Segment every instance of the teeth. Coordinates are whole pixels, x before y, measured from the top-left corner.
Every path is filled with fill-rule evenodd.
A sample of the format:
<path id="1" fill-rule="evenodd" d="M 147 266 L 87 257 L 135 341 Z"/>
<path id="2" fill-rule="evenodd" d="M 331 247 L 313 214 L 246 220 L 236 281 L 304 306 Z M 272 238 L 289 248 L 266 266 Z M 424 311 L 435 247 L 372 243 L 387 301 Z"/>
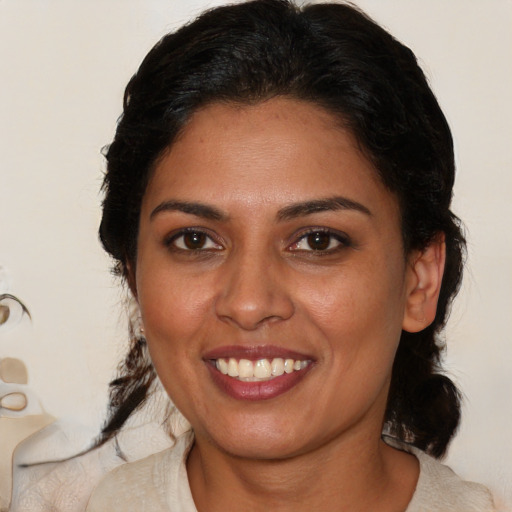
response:
<path id="1" fill-rule="evenodd" d="M 299 371 L 305 368 L 309 365 L 310 361 L 306 360 L 303 361 L 299 360 L 276 358 L 271 360 L 265 359 L 254 361 L 243 359 L 238 360 L 234 358 L 229 358 L 229 360 L 223 359 L 217 359 L 215 362 L 216 367 L 222 374 L 245 381 L 261 381 L 268 380 L 281 375 L 285 373 L 289 374 L 295 371 Z"/>
<path id="2" fill-rule="evenodd" d="M 254 377 L 261 379 L 267 379 L 271 377 L 271 363 L 267 359 L 257 360 L 254 366 Z"/>
<path id="3" fill-rule="evenodd" d="M 292 359 L 286 359 L 284 362 L 284 371 L 289 374 L 290 373 L 292 373 L 294 369 L 294 360 Z"/>
<path id="4" fill-rule="evenodd" d="M 254 376 L 254 366 L 252 362 L 252 361 L 245 359 L 241 359 L 238 364 L 239 377 L 243 379 L 244 378 L 249 378 Z"/>
<path id="5" fill-rule="evenodd" d="M 227 374 L 231 377 L 238 377 L 239 375 L 238 363 L 235 359 L 231 358 L 230 357 L 228 364 L 228 370 Z"/>
<path id="6" fill-rule="evenodd" d="M 284 363 L 283 359 L 279 358 L 276 358 L 272 360 L 271 367 L 271 372 L 273 376 L 279 376 L 283 374 L 284 372 Z"/>
<path id="7" fill-rule="evenodd" d="M 218 359 L 216 362 L 216 366 L 218 370 L 222 373 L 226 375 L 229 371 L 229 366 L 227 361 L 223 359 Z"/>

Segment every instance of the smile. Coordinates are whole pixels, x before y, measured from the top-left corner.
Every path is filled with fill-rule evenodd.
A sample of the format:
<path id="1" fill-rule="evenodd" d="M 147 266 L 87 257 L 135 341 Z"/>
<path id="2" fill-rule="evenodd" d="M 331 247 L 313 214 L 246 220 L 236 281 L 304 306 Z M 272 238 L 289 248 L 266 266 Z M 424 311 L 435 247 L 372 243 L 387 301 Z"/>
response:
<path id="1" fill-rule="evenodd" d="M 260 359 L 253 361 L 244 358 L 238 359 L 232 357 L 228 359 L 220 358 L 215 360 L 215 366 L 222 374 L 244 382 L 258 382 L 271 380 L 284 374 L 290 374 L 304 369 L 312 362 L 308 360 L 298 360 L 287 358 Z"/>
<path id="2" fill-rule="evenodd" d="M 291 350 L 287 347 L 277 346 L 269 344 L 263 345 L 249 345 L 239 344 L 235 345 L 217 347 L 203 354 L 203 360 L 214 384 L 222 393 L 238 400 L 247 401 L 259 401 L 275 398 L 297 387 L 306 377 L 314 367 L 317 359 L 308 354 Z"/>

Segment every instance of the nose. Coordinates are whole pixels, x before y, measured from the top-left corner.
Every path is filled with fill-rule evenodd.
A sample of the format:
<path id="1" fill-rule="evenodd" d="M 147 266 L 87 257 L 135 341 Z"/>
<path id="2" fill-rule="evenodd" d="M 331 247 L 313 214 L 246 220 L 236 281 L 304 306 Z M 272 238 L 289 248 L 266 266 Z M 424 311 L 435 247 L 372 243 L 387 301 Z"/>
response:
<path id="1" fill-rule="evenodd" d="M 270 256 L 251 254 L 244 256 L 235 257 L 232 261 L 225 264 L 230 268 L 225 268 L 219 294 L 216 301 L 216 313 L 219 318 L 244 330 L 252 331 L 272 322 L 287 320 L 294 314 L 294 305 L 286 285 L 286 280 L 278 264 Z"/>

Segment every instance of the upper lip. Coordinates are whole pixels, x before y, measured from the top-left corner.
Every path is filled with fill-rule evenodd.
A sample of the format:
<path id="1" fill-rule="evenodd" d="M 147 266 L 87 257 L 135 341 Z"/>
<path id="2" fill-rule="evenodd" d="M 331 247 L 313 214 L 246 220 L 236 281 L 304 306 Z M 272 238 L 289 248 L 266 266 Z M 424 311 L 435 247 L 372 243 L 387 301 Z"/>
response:
<path id="1" fill-rule="evenodd" d="M 208 360 L 224 358 L 246 359 L 253 360 L 278 358 L 300 360 L 313 360 L 312 356 L 283 347 L 272 345 L 254 345 L 250 346 L 244 345 L 230 345 L 217 347 L 207 352 L 203 355 L 203 359 Z"/>

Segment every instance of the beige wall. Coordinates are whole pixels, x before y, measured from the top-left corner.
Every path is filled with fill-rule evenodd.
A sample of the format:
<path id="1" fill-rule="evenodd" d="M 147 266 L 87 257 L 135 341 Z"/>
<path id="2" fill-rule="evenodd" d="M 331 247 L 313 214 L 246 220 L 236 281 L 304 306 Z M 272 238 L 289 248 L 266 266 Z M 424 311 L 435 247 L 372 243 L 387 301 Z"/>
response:
<path id="1" fill-rule="evenodd" d="M 109 263 L 97 243 L 102 162 L 99 151 L 112 137 L 125 83 L 157 38 L 201 9 L 221 2 L 162 0 L 0 0 L 0 264 L 8 269 L 11 290 L 26 302 L 33 314 L 32 325 L 27 320 L 9 332 L 0 332 L 0 357 L 18 356 L 27 362 L 32 386 L 37 390 L 49 412 L 94 426 L 100 423 L 106 403 L 106 390 L 122 348 L 125 332 L 121 302 L 124 295 L 108 272 Z M 455 210 L 467 223 L 469 246 L 469 265 L 464 288 L 450 323 L 447 367 L 465 391 L 464 427 L 452 446 L 448 461 L 463 476 L 486 483 L 512 503 L 512 381 L 509 377 L 512 360 L 512 263 L 512 161 L 510 149 L 512 142 L 512 6 L 511 0 L 361 0 L 357 3 L 417 53 L 451 124 L 455 138 L 459 171 L 456 187 Z"/>

